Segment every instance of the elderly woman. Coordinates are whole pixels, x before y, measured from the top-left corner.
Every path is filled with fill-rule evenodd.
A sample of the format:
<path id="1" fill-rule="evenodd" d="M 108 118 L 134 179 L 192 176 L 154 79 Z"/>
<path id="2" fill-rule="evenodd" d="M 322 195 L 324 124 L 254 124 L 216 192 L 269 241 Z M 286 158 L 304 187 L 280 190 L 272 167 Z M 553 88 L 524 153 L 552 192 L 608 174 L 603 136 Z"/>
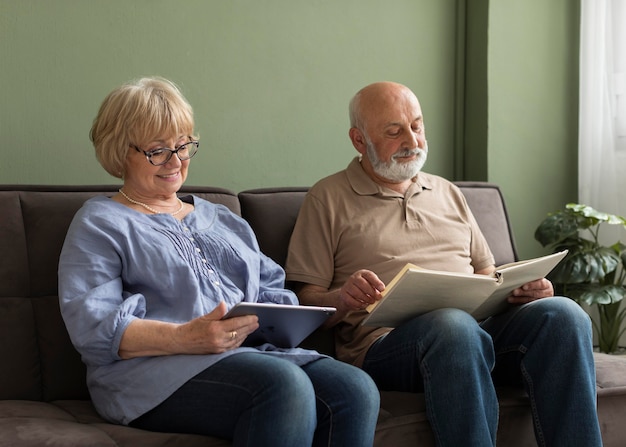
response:
<path id="1" fill-rule="evenodd" d="M 72 341 L 87 366 L 87 383 L 97 411 L 110 421 L 150 430 L 204 434 L 230 439 L 235 446 L 372 446 L 379 405 L 378 391 L 369 377 L 358 369 L 312 351 L 300 349 L 280 349 L 267 344 L 257 348 L 240 346 L 246 337 L 259 326 L 255 315 L 221 319 L 230 308 L 240 301 L 298 304 L 295 295 L 284 288 L 284 270 L 260 252 L 253 232 L 245 221 L 225 208 L 193 196 L 178 198 L 177 193 L 186 179 L 190 161 L 199 149 L 191 107 L 175 85 L 161 78 L 146 78 L 117 88 L 105 98 L 90 132 L 98 160 L 108 173 L 123 180 L 123 186 L 115 196 L 89 199 L 73 219 L 62 251 L 59 268 L 60 306 Z"/>

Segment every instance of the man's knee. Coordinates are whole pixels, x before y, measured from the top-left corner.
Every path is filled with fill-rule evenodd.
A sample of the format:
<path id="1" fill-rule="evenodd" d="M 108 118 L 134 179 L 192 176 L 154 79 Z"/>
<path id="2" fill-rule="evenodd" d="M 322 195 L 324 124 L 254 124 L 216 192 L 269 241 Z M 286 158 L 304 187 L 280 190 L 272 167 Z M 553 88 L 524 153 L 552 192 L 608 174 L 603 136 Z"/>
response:
<path id="1" fill-rule="evenodd" d="M 468 354 L 476 351 L 487 352 L 491 351 L 493 348 L 491 337 L 484 331 L 473 317 L 466 312 L 456 309 L 450 308 L 446 308 L 431 312 L 425 316 L 418 324 L 423 325 L 427 327 L 427 335 L 423 339 L 434 349 L 438 349 L 453 356 L 455 352 L 464 353 Z"/>
<path id="2" fill-rule="evenodd" d="M 591 331 L 591 320 L 588 314 L 576 302 L 569 298 L 559 296 L 538 300 L 529 304 L 529 309 L 535 314 L 535 318 L 540 318 L 545 319 L 547 323 L 560 331 L 568 330 L 568 328 L 577 333 L 587 330 Z"/>

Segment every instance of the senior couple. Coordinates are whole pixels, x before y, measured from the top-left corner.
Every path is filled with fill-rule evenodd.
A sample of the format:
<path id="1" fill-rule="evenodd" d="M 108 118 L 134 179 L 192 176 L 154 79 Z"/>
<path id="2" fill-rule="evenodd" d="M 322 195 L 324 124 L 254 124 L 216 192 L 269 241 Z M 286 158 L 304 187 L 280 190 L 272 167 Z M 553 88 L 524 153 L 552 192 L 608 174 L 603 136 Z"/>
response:
<path id="1" fill-rule="evenodd" d="M 116 88 L 103 100 L 90 132 L 98 161 L 109 174 L 123 181 L 116 195 L 88 200 L 70 225 L 59 263 L 60 307 L 71 338 L 87 367 L 89 390 L 98 412 L 109 421 L 149 430 L 210 435 L 230 440 L 234 446 L 372 446 L 379 407 L 379 390 L 424 392 L 428 418 L 438 446 L 495 446 L 499 411 L 495 386 L 502 383 L 523 387 L 529 394 L 538 446 L 601 446 L 596 407 L 590 319 L 572 300 L 553 296 L 552 284 L 544 278 L 527 284 L 510 294 L 511 310 L 480 322 L 458 309 L 442 309 L 415 318 L 394 329 L 361 326 L 365 307 L 380 299 L 386 284 L 407 261 L 432 269 L 489 274 L 494 270 L 494 258 L 460 191 L 450 182 L 422 171 L 428 152 L 423 115 L 418 99 L 408 87 L 390 81 L 371 84 L 358 91 L 349 105 L 351 143 L 359 153 L 345 169 L 318 182 L 307 194 L 294 230 L 285 270 L 261 253 L 252 230 L 241 217 L 196 196 L 177 197 L 198 147 L 192 108 L 174 83 L 157 77 L 137 80 Z M 338 310 L 326 323 L 336 333 L 337 360 L 309 350 L 241 346 L 246 337 L 259 326 L 256 316 L 221 318 L 240 301 L 333 306 Z M 297 295 L 284 287 L 285 279 L 294 282 Z"/>

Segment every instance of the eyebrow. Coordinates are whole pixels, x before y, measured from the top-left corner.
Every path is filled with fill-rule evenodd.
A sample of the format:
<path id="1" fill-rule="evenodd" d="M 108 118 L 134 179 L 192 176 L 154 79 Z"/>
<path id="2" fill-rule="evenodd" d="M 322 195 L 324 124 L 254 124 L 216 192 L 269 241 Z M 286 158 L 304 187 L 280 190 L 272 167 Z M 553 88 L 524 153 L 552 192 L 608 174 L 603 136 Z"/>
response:
<path id="1" fill-rule="evenodd" d="M 396 126 L 401 126 L 404 124 L 400 122 L 389 122 L 391 123 L 387 123 L 384 127 L 385 129 L 389 127 Z M 411 123 L 423 121 L 423 115 L 419 115 L 412 120 Z"/>
<path id="2" fill-rule="evenodd" d="M 157 144 L 165 146 L 166 144 L 165 140 L 153 140 L 145 144 L 148 145 Z M 184 135 L 184 134 L 175 139 L 177 140 L 175 141 L 179 141 L 182 139 L 188 138 L 188 135 Z"/>

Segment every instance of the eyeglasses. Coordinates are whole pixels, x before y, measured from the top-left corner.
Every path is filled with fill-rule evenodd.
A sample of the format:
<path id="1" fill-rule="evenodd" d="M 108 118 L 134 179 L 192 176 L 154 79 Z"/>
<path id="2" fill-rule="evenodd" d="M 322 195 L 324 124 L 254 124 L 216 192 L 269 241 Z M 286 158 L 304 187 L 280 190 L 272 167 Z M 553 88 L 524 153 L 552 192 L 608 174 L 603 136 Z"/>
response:
<path id="1" fill-rule="evenodd" d="M 191 141 L 177 147 L 173 150 L 168 148 L 159 148 L 148 151 L 143 151 L 138 147 L 131 144 L 132 147 L 139 152 L 143 152 L 147 159 L 152 165 L 157 166 L 163 165 L 169 162 L 174 153 L 182 161 L 190 159 L 197 153 L 199 146 L 199 141 Z"/>

